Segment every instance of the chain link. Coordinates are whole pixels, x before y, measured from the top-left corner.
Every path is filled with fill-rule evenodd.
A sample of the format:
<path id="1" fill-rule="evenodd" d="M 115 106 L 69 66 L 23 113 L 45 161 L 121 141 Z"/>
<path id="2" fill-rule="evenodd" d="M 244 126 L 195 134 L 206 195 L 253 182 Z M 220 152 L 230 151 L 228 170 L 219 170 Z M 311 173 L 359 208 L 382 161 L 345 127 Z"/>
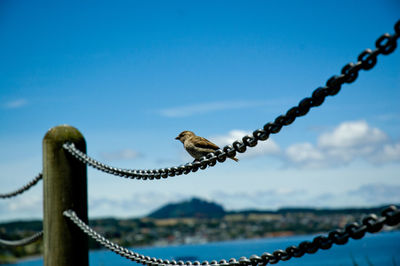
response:
<path id="1" fill-rule="evenodd" d="M 31 236 L 23 239 L 17 240 L 6 240 L 0 239 L 0 244 L 7 246 L 14 246 L 12 247 L 24 246 L 32 243 L 37 241 L 43 237 L 43 231 L 39 232 L 38 232 Z"/>
<path id="2" fill-rule="evenodd" d="M 0 198 L 3 199 L 14 197 L 18 195 L 19 194 L 21 194 L 29 189 L 33 186 L 37 184 L 43 177 L 42 173 L 39 173 L 35 178 L 25 185 L 19 189 L 15 191 L 10 193 L 0 194 Z"/>
<path id="3" fill-rule="evenodd" d="M 293 107 L 284 114 L 279 116 L 272 122 L 265 124 L 263 128 L 255 130 L 251 135 L 244 136 L 242 140 L 238 140 L 227 146 L 203 157 L 198 161 L 174 167 L 149 170 L 134 170 L 122 169 L 106 165 L 91 158 L 76 148 L 73 143 L 66 143 L 62 146 L 79 160 L 99 170 L 115 175 L 135 179 L 150 180 L 171 177 L 177 175 L 187 174 L 191 172 L 195 172 L 199 169 L 204 170 L 207 166 L 212 167 L 218 162 L 222 163 L 229 157 L 234 157 L 237 153 L 244 153 L 248 147 L 253 147 L 257 145 L 258 141 L 264 141 L 268 139 L 271 134 L 277 134 L 285 126 L 292 124 L 296 118 L 306 115 L 310 109 L 321 105 L 327 96 L 334 96 L 340 91 L 341 87 L 344 83 L 353 83 L 357 78 L 360 70 L 368 70 L 374 67 L 377 62 L 377 56 L 381 54 L 386 55 L 391 53 L 397 48 L 397 40 L 400 36 L 400 20 L 394 25 L 395 33 L 391 35 L 387 33 L 378 38 L 375 44 L 376 50 L 367 49 L 358 56 L 356 63 L 349 63 L 342 68 L 340 75 L 333 76 L 327 81 L 325 86 L 320 87 L 313 91 L 312 96 L 305 98 L 299 102 L 298 106 Z"/>
<path id="4" fill-rule="evenodd" d="M 378 218 L 375 214 L 371 214 L 362 219 L 361 223 L 352 223 L 348 225 L 343 229 L 337 229 L 330 232 L 327 236 L 321 235 L 317 236 L 311 241 L 303 241 L 297 246 L 290 246 L 283 250 L 277 250 L 272 253 L 264 252 L 261 256 L 253 255 L 249 257 L 241 257 L 238 261 L 234 258 L 229 260 L 211 261 L 204 261 L 201 263 L 198 261 L 186 261 L 188 262 L 152 258 L 139 254 L 110 241 L 92 229 L 79 218 L 73 210 L 68 210 L 63 213 L 68 218 L 84 232 L 104 247 L 121 256 L 144 265 L 153 266 L 187 265 L 187 266 L 196 265 L 233 266 L 255 266 L 260 265 L 273 264 L 293 258 L 297 258 L 301 257 L 305 254 L 314 254 L 320 249 L 330 249 L 333 244 L 342 245 L 347 243 L 350 238 L 356 239 L 360 239 L 365 236 L 365 233 L 375 233 L 381 230 L 384 225 L 393 226 L 400 224 L 400 211 L 395 206 L 391 206 L 382 211 L 381 216 Z"/>

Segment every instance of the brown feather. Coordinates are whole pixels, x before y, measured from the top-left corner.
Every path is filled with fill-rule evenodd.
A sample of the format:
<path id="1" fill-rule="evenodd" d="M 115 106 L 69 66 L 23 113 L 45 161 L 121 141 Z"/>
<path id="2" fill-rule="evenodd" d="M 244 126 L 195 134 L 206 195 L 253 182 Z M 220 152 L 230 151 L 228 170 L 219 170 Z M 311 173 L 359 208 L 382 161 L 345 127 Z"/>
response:
<path id="1" fill-rule="evenodd" d="M 202 137 L 196 136 L 192 138 L 196 140 L 197 141 L 193 144 L 197 147 L 211 149 L 218 150 L 219 148 L 218 146 L 206 139 Z"/>

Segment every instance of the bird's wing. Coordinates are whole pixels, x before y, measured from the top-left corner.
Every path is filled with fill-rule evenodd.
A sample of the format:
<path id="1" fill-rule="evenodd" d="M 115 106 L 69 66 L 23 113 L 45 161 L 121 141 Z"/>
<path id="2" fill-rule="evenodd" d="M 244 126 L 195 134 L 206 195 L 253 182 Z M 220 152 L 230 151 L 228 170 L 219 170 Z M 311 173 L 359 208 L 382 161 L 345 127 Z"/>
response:
<path id="1" fill-rule="evenodd" d="M 196 136 L 196 141 L 194 141 L 194 146 L 201 148 L 211 149 L 216 150 L 220 148 L 217 145 L 202 137 Z"/>

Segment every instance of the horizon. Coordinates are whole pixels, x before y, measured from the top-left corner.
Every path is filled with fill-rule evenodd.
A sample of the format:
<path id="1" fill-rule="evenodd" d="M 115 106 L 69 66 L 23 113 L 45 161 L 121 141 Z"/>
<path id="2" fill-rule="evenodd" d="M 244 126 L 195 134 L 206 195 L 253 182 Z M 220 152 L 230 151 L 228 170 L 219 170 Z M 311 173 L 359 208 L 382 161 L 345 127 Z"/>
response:
<path id="1" fill-rule="evenodd" d="M 191 201 L 194 199 L 198 199 L 210 203 L 214 203 L 223 208 L 223 211 L 229 214 L 237 212 L 239 213 L 244 212 L 278 212 L 282 210 L 303 210 L 301 209 L 318 211 L 333 210 L 331 211 L 339 210 L 337 211 L 344 210 L 342 211 L 353 209 L 359 210 L 366 209 L 383 209 L 391 205 L 400 206 L 400 203 L 382 204 L 378 205 L 364 206 L 350 207 L 352 206 L 340 207 L 316 207 L 298 206 L 294 207 L 290 206 L 283 206 L 276 209 L 247 209 L 231 210 L 227 210 L 223 205 L 216 202 L 208 201 L 204 199 L 196 198 L 190 198 L 192 199 L 183 200 L 179 202 L 169 202 L 149 212 L 148 214 L 140 216 L 123 217 L 113 216 L 109 216 L 89 217 L 89 220 L 93 220 L 112 219 L 119 220 L 142 219 L 149 219 L 147 218 L 156 219 L 173 219 L 186 218 L 188 217 L 168 218 L 155 218 L 149 217 L 151 214 L 168 205 L 173 204 L 178 204 Z M 5 224 L 19 222 L 33 222 L 42 221 L 42 219 L 23 219 L 9 220 L 0 220 L 0 224 Z"/>
<path id="2" fill-rule="evenodd" d="M 18 1 L 4 0 L 0 5 L 0 143 L 0 193 L 7 193 L 23 186 L 42 170 L 42 139 L 48 129 L 61 124 L 68 124 L 77 128 L 85 137 L 88 155 L 112 166 L 131 169 L 151 169 L 179 165 L 193 160 L 175 138 L 182 130 L 190 130 L 222 146 L 233 142 L 279 116 L 324 84 L 332 75 L 338 75 L 345 64 L 356 61 L 359 54 L 367 48 L 374 49 L 376 39 L 386 32 L 393 34 L 393 26 L 399 19 L 400 1 L 361 1 L 257 1 L 250 3 L 219 1 L 186 2 L 182 1 L 144 3 L 133 1 L 71 1 L 56 3 L 50 0 Z M 131 180 L 109 175 L 88 167 L 88 210 L 90 218 L 107 216 L 128 217 L 143 215 L 168 202 L 199 196 L 220 203 L 228 209 L 258 208 L 271 209 L 289 206 L 337 207 L 375 205 L 400 202 L 400 70 L 400 47 L 391 54 L 379 56 L 375 68 L 362 72 L 353 84 L 344 84 L 336 96 L 326 98 L 324 103 L 265 141 L 237 156 L 239 162 L 228 161 L 205 170 L 161 180 Z M 0 220 L 41 218 L 43 210 L 42 182 L 24 194 L 12 199 L 0 200 Z"/>

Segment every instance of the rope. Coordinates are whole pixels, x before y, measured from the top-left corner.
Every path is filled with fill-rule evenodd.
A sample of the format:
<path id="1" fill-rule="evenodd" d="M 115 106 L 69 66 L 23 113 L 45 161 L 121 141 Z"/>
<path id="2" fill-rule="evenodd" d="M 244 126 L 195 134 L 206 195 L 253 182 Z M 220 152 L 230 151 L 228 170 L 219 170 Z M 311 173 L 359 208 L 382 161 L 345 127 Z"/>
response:
<path id="1" fill-rule="evenodd" d="M 10 193 L 0 194 L 0 198 L 3 199 L 14 197 L 18 195 L 23 193 L 29 189 L 33 186 L 37 184 L 43 177 L 42 173 L 39 173 L 35 178 L 25 185 L 19 189 L 15 191 Z"/>
<path id="2" fill-rule="evenodd" d="M 0 239 L 0 244 L 7 246 L 11 246 L 15 247 L 20 246 L 24 246 L 32 243 L 37 241 L 43 237 L 43 231 L 39 232 L 38 232 L 31 236 L 23 239 L 17 240 L 6 240 Z"/>
<path id="3" fill-rule="evenodd" d="M 229 157 L 234 157 L 237 152 L 244 153 L 248 147 L 253 147 L 257 145 L 258 141 L 264 141 L 268 139 L 270 134 L 277 134 L 283 127 L 292 124 L 296 118 L 306 115 L 312 107 L 320 106 L 324 101 L 327 96 L 334 96 L 340 91 L 341 87 L 344 83 L 353 83 L 357 78 L 360 70 L 368 70 L 374 67 L 377 62 L 377 56 L 381 54 L 387 55 L 393 52 L 397 46 L 397 40 L 400 36 L 400 19 L 394 26 L 395 33 L 391 35 L 387 33 L 378 38 L 375 43 L 376 50 L 367 49 L 360 54 L 357 59 L 357 63 L 349 63 L 343 67 L 339 76 L 333 76 L 327 81 L 325 86 L 317 88 L 313 93 L 311 97 L 307 97 L 300 101 L 298 105 L 290 109 L 283 115 L 278 116 L 274 121 L 265 124 L 263 128 L 255 130 L 251 135 L 244 136 L 240 141 L 238 140 L 227 146 L 214 152 L 202 157 L 199 161 L 169 168 L 163 168 L 151 170 L 136 170 L 122 169 L 106 165 L 88 156 L 76 148 L 73 143 L 66 143 L 62 146 L 75 157 L 81 161 L 97 169 L 114 175 L 145 180 L 150 178 L 150 180 L 170 177 L 177 175 L 187 174 L 191 172 L 195 172 L 199 169 L 204 170 L 208 166 L 212 167 L 218 162 L 222 163 Z"/>
<path id="4" fill-rule="evenodd" d="M 271 253 L 264 252 L 261 256 L 253 255 L 249 257 L 241 257 L 238 261 L 233 258 L 229 260 L 221 260 L 218 262 L 214 260 L 210 262 L 204 260 L 201 264 L 199 261 L 190 261 L 186 262 L 180 261 L 152 258 L 139 254 L 110 241 L 92 229 L 79 218 L 73 210 L 67 210 L 62 213 L 67 217 L 85 233 L 104 247 L 123 257 L 141 264 L 151 266 L 190 265 L 235 266 L 253 266 L 270 264 L 274 264 L 280 261 L 285 261 L 295 257 L 302 257 L 305 253 L 313 254 L 320 249 L 327 249 L 331 248 L 333 244 L 342 245 L 347 243 L 349 238 L 360 239 L 364 237 L 366 232 L 375 233 L 381 230 L 384 225 L 394 226 L 400 223 L 400 211 L 395 206 L 391 206 L 382 211 L 381 217 L 377 217 L 375 214 L 371 214 L 364 218 L 360 223 L 352 223 L 346 226 L 345 229 L 337 229 L 330 232 L 327 236 L 321 235 L 315 237 L 312 242 L 308 241 L 303 241 L 297 246 L 290 246 L 283 250 L 279 249 Z"/>

